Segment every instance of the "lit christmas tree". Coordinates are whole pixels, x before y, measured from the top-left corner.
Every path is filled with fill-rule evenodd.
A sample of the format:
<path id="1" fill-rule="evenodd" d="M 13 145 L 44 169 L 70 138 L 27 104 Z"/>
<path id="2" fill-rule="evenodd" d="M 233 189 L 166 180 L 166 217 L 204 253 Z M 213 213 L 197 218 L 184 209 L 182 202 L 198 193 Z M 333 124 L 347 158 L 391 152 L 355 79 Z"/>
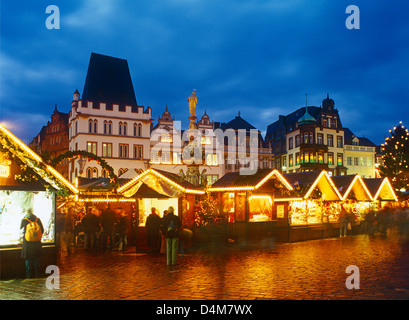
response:
<path id="1" fill-rule="evenodd" d="M 394 127 L 393 130 L 389 130 L 390 136 L 385 139 L 385 143 L 381 145 L 384 153 L 383 160 L 383 165 L 379 166 L 381 176 L 389 178 L 394 188 L 398 190 L 404 189 L 409 190 L 409 131 L 400 122 L 398 126 Z"/>

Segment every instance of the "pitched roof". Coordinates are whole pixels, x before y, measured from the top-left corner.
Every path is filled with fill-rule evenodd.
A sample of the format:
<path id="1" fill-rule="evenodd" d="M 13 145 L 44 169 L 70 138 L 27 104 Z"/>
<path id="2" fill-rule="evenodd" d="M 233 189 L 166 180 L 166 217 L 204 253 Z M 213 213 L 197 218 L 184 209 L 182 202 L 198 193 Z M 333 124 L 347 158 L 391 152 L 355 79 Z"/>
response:
<path id="1" fill-rule="evenodd" d="M 47 183 L 57 190 L 67 189 L 74 193 L 78 193 L 78 190 L 57 171 L 52 167 L 44 162 L 42 158 L 33 151 L 26 145 L 3 126 L 0 123 L 0 143 L 2 147 L 7 150 L 16 157 L 24 164 L 29 167 Z"/>
<path id="2" fill-rule="evenodd" d="M 369 139 L 365 137 L 358 137 L 348 128 L 344 128 L 344 138 L 345 144 L 350 145 L 354 144 L 352 142 L 355 137 L 358 139 L 358 145 L 361 146 L 376 147 L 376 144 L 375 144 Z"/>
<path id="3" fill-rule="evenodd" d="M 147 170 L 128 182 L 120 186 L 117 190 L 118 193 L 122 194 L 126 197 L 130 197 L 136 194 L 142 185 L 145 184 L 156 192 L 169 197 L 179 197 L 184 193 L 199 194 L 203 194 L 205 193 L 202 188 L 195 186 L 187 181 L 181 179 L 179 175 L 165 171 L 153 169 L 152 168 Z"/>
<path id="4" fill-rule="evenodd" d="M 283 177 L 277 170 L 265 169 L 258 169 L 254 174 L 250 175 L 242 175 L 238 172 L 231 172 L 226 174 L 214 183 L 208 191 L 223 191 L 224 188 L 242 190 L 254 190 L 259 188 L 272 178 L 279 180 L 282 185 L 288 190 L 292 190 L 291 185 Z"/>
<path id="5" fill-rule="evenodd" d="M 83 91 L 82 99 L 96 103 L 100 103 L 100 102 L 109 104 L 128 105 L 136 107 L 137 103 L 133 86 L 127 60 L 99 54 L 95 53 L 91 53 L 90 61 Z"/>

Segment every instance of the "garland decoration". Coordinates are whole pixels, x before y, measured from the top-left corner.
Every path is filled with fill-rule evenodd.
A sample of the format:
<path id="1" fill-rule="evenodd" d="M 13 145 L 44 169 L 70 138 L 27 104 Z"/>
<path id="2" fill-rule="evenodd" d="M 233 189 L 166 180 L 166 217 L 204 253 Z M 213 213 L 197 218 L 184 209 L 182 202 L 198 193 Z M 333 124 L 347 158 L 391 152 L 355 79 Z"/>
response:
<path id="1" fill-rule="evenodd" d="M 114 184 L 115 186 L 118 182 L 118 178 L 116 174 L 114 173 L 114 169 L 103 159 L 92 153 L 83 150 L 80 150 L 76 151 L 68 151 L 53 158 L 50 163 L 53 166 L 60 164 L 62 160 L 67 159 L 84 158 L 88 160 L 88 162 L 93 161 L 94 161 L 98 164 L 104 169 L 106 170 L 110 178 L 110 183 Z"/>

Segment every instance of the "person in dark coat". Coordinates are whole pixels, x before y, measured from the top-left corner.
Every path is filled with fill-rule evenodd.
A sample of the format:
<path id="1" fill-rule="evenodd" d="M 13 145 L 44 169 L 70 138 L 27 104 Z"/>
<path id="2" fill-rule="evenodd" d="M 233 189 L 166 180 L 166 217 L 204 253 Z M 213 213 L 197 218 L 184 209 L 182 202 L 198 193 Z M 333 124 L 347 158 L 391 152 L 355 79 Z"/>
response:
<path id="1" fill-rule="evenodd" d="M 161 241 L 162 239 L 160 231 L 161 225 L 161 219 L 157 213 L 155 208 L 151 208 L 151 213 L 147 218 L 146 223 L 147 233 L 147 237 L 148 245 L 151 249 L 153 253 L 159 253 L 161 248 Z"/>
<path id="2" fill-rule="evenodd" d="M 129 223 L 128 217 L 127 216 L 123 209 L 124 208 L 118 208 L 118 222 L 116 226 L 116 231 L 118 235 L 119 239 L 118 251 L 126 251 L 127 249 L 127 238 Z"/>
<path id="3" fill-rule="evenodd" d="M 174 214 L 174 207 L 169 207 L 167 215 L 163 219 L 162 226 L 161 230 L 165 233 L 166 241 L 166 257 L 167 265 L 175 265 L 177 262 L 178 249 L 179 230 L 182 225 L 180 218 Z"/>
<path id="4" fill-rule="evenodd" d="M 25 236 L 23 236 L 23 241 L 22 245 L 21 258 L 25 259 L 26 273 L 26 277 L 29 278 L 33 277 L 38 278 L 39 276 L 39 259 L 42 254 L 42 246 L 41 241 L 27 241 Z M 37 220 L 38 225 L 39 223 L 42 235 L 44 232 L 44 228 L 42 223 L 40 219 L 33 214 L 32 209 L 28 209 L 26 216 L 21 221 L 20 229 L 23 229 L 23 235 L 26 233 L 26 229 L 28 224 Z"/>
<path id="5" fill-rule="evenodd" d="M 93 208 L 82 218 L 81 222 L 83 227 L 84 235 L 84 247 L 86 250 L 90 248 L 94 250 L 97 250 L 97 240 L 98 238 L 97 233 L 99 232 L 100 226 L 100 220 L 98 216 L 99 213 L 97 208 Z"/>
<path id="6" fill-rule="evenodd" d="M 111 253 L 114 249 L 114 236 L 116 219 L 116 215 L 114 211 L 110 208 L 110 205 L 108 205 L 106 210 L 104 210 L 101 214 L 101 224 L 102 228 L 103 244 L 103 251 L 107 250 L 108 241 L 109 243 Z"/>

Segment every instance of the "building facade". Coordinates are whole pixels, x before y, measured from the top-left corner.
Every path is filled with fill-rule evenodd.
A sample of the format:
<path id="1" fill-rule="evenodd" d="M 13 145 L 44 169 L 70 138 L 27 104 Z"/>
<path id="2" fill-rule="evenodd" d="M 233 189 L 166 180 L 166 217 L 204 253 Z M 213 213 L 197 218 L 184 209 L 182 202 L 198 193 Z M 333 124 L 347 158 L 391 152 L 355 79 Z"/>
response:
<path id="1" fill-rule="evenodd" d="M 344 132 L 345 132 L 345 143 L 344 147 L 345 151 L 346 165 L 348 169 L 348 174 L 359 174 L 363 178 L 374 178 L 378 177 L 376 174 L 376 145 L 366 137 L 358 137 L 350 130 L 346 128 Z"/>
<path id="2" fill-rule="evenodd" d="M 345 165 L 344 144 L 344 132 L 338 111 L 334 106 L 334 101 L 328 97 L 322 101 L 322 107 L 308 106 L 301 108 L 294 112 L 286 116 L 279 116 L 279 120 L 269 125 L 267 129 L 265 141 L 269 144 L 273 155 L 273 159 L 272 166 L 284 173 L 302 172 L 307 171 L 324 170 L 328 171 L 330 175 L 344 175 L 348 171 Z"/>
<path id="3" fill-rule="evenodd" d="M 73 96 L 72 108 L 69 114 L 69 147 L 71 151 L 85 150 L 105 160 L 114 169 L 114 173 L 120 177 L 127 177 L 132 178 L 140 172 L 147 169 L 149 161 L 151 117 L 151 107 L 146 108 L 137 104 L 128 65 L 126 60 L 110 57 L 92 53 L 82 97 L 77 90 Z M 78 161 L 71 161 L 70 166 L 70 180 L 74 181 L 76 176 L 97 177 L 106 177 L 107 173 L 94 161 L 85 162 L 83 168 Z"/>
<path id="4" fill-rule="evenodd" d="M 51 121 L 48 121 L 47 125 L 43 126 L 38 135 L 30 142 L 29 147 L 47 159 L 51 159 L 60 155 L 68 151 L 69 149 L 69 134 L 68 126 L 69 128 L 68 113 L 64 113 L 57 110 L 57 104 L 51 116 Z M 68 178 L 69 174 L 68 160 L 65 159 L 60 163 L 56 165 L 56 170 L 60 172 L 65 178 Z"/>

